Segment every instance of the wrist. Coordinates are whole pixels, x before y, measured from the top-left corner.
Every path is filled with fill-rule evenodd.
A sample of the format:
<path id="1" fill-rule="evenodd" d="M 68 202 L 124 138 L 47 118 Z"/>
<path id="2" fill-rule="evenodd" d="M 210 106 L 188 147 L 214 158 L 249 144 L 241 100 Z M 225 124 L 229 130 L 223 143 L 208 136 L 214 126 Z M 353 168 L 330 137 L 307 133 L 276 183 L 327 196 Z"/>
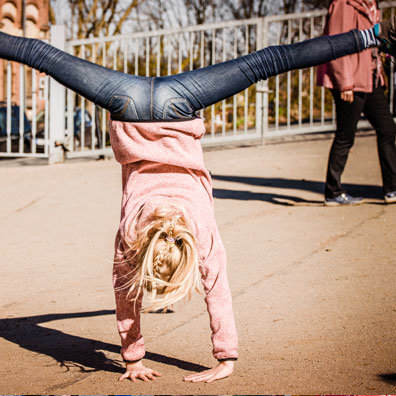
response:
<path id="1" fill-rule="evenodd" d="M 233 368 L 235 363 L 235 360 L 221 360 L 223 361 L 219 361 L 219 365 L 225 366 L 226 367 Z"/>
<path id="2" fill-rule="evenodd" d="M 228 357 L 230 358 L 217 359 L 219 363 L 227 361 L 237 361 L 238 358 L 236 357 Z"/>
<path id="3" fill-rule="evenodd" d="M 142 359 L 137 360 L 132 361 L 124 360 L 125 366 L 128 368 L 130 368 L 138 366 L 142 364 Z"/>

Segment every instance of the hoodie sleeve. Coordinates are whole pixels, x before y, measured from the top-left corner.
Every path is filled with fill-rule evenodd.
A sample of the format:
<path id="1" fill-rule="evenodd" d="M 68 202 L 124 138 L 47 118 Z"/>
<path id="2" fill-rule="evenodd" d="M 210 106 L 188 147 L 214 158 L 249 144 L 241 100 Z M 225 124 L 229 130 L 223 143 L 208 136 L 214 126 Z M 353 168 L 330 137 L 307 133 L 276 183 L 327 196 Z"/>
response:
<path id="1" fill-rule="evenodd" d="M 212 249 L 205 261 L 201 265 L 202 282 L 206 296 L 205 299 L 210 319 L 210 325 L 212 332 L 213 354 L 217 360 L 226 360 L 231 359 L 236 360 L 238 356 L 238 340 L 232 305 L 232 298 L 229 286 L 226 270 L 226 253 L 216 226 L 215 228 Z"/>
<path id="2" fill-rule="evenodd" d="M 126 361 L 134 361 L 139 360 L 144 357 L 145 351 L 144 340 L 140 332 L 140 310 L 142 302 L 142 295 L 136 301 L 132 301 L 136 295 L 127 296 L 129 288 L 127 286 L 133 276 L 133 263 L 125 258 L 122 239 L 119 231 L 116 236 L 114 262 L 113 271 L 113 282 L 115 294 L 117 326 L 121 339 L 121 356 Z"/>
<path id="3" fill-rule="evenodd" d="M 357 16 L 354 7 L 348 4 L 346 0 L 333 1 L 329 8 L 328 23 L 328 34 L 333 35 L 347 32 L 357 27 Z M 351 62 L 352 57 L 358 55 L 354 54 L 339 58 L 330 62 L 330 68 L 334 80 L 333 82 L 335 86 L 341 92 L 348 90 L 352 90 L 354 87 L 354 83 L 353 72 Z"/>

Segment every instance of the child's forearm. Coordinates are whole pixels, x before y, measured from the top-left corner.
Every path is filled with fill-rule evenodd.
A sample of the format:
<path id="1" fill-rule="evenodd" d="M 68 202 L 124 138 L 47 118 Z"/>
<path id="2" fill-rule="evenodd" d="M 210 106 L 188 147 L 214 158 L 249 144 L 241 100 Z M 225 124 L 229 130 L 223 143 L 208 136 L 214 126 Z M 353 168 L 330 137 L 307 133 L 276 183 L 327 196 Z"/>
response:
<path id="1" fill-rule="evenodd" d="M 141 306 L 141 301 L 136 303 L 127 299 L 125 293 L 120 294 L 116 292 L 116 308 L 117 326 L 121 341 L 121 355 L 125 362 L 135 362 L 143 358 L 145 354 L 145 348 L 144 339 L 140 331 L 140 314 L 139 310 Z"/>
<path id="2" fill-rule="evenodd" d="M 136 295 L 128 295 L 128 284 L 133 275 L 133 267 L 131 262 L 125 258 L 123 251 L 122 242 L 118 233 L 115 244 L 115 250 L 113 272 L 113 282 L 115 294 L 117 326 L 121 339 L 122 346 L 121 351 L 122 358 L 127 361 L 135 361 L 144 357 L 145 351 L 144 340 L 140 332 L 140 312 L 142 301 L 142 295 L 135 300 Z"/>
<path id="3" fill-rule="evenodd" d="M 238 340 L 232 305 L 232 298 L 228 282 L 226 271 L 226 254 L 224 248 L 217 230 L 214 239 L 212 252 L 203 265 L 202 272 L 202 281 L 206 295 L 205 300 L 208 310 L 212 332 L 213 354 L 218 361 L 230 359 L 236 360 L 238 356 Z"/>

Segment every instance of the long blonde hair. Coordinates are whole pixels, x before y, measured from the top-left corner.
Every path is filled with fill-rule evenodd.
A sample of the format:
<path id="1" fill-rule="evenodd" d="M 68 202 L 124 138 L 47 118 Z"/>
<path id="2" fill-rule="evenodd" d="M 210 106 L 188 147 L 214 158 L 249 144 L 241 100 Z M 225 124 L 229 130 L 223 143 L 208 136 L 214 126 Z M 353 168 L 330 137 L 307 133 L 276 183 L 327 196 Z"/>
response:
<path id="1" fill-rule="evenodd" d="M 147 307 L 142 308 L 142 312 L 155 311 L 165 308 L 185 298 L 190 298 L 193 289 L 199 291 L 201 283 L 198 261 L 198 254 L 194 234 L 188 226 L 185 209 L 181 205 L 156 207 L 146 220 L 144 226 L 139 227 L 137 220 L 132 223 L 128 234 L 137 236 L 132 240 L 126 242 L 135 259 L 136 266 L 127 297 L 134 295 L 136 300 L 143 290 L 147 293 L 149 303 Z"/>

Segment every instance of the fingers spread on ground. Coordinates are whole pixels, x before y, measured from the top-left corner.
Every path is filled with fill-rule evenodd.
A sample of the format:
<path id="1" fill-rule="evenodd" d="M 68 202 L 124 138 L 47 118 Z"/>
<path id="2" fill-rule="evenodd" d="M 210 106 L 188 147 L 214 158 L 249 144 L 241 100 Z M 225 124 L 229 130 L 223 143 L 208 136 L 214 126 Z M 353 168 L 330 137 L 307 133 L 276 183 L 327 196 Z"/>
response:
<path id="1" fill-rule="evenodd" d="M 162 374 L 156 371 L 152 370 L 152 374 L 159 377 L 163 375 Z"/>
<path id="2" fill-rule="evenodd" d="M 212 377 L 214 375 L 210 374 L 206 374 L 204 375 L 196 378 L 191 382 L 197 382 L 206 381 Z"/>
<path id="3" fill-rule="evenodd" d="M 120 376 L 118 380 L 120 381 L 129 377 L 129 373 L 128 372 L 126 373 L 124 373 L 121 377 Z"/>
<path id="4" fill-rule="evenodd" d="M 210 383 L 218 379 L 224 378 L 224 376 L 217 374 L 218 375 L 214 375 L 205 382 Z"/>
<path id="5" fill-rule="evenodd" d="M 198 373 L 189 375 L 183 378 L 187 381 L 195 378 L 195 377 L 199 377 L 208 373 L 211 370 L 205 370 L 205 371 Z"/>
<path id="6" fill-rule="evenodd" d="M 201 377 L 201 375 L 191 375 L 193 376 L 189 376 L 184 378 L 186 382 L 187 381 L 193 381 L 197 378 Z"/>

